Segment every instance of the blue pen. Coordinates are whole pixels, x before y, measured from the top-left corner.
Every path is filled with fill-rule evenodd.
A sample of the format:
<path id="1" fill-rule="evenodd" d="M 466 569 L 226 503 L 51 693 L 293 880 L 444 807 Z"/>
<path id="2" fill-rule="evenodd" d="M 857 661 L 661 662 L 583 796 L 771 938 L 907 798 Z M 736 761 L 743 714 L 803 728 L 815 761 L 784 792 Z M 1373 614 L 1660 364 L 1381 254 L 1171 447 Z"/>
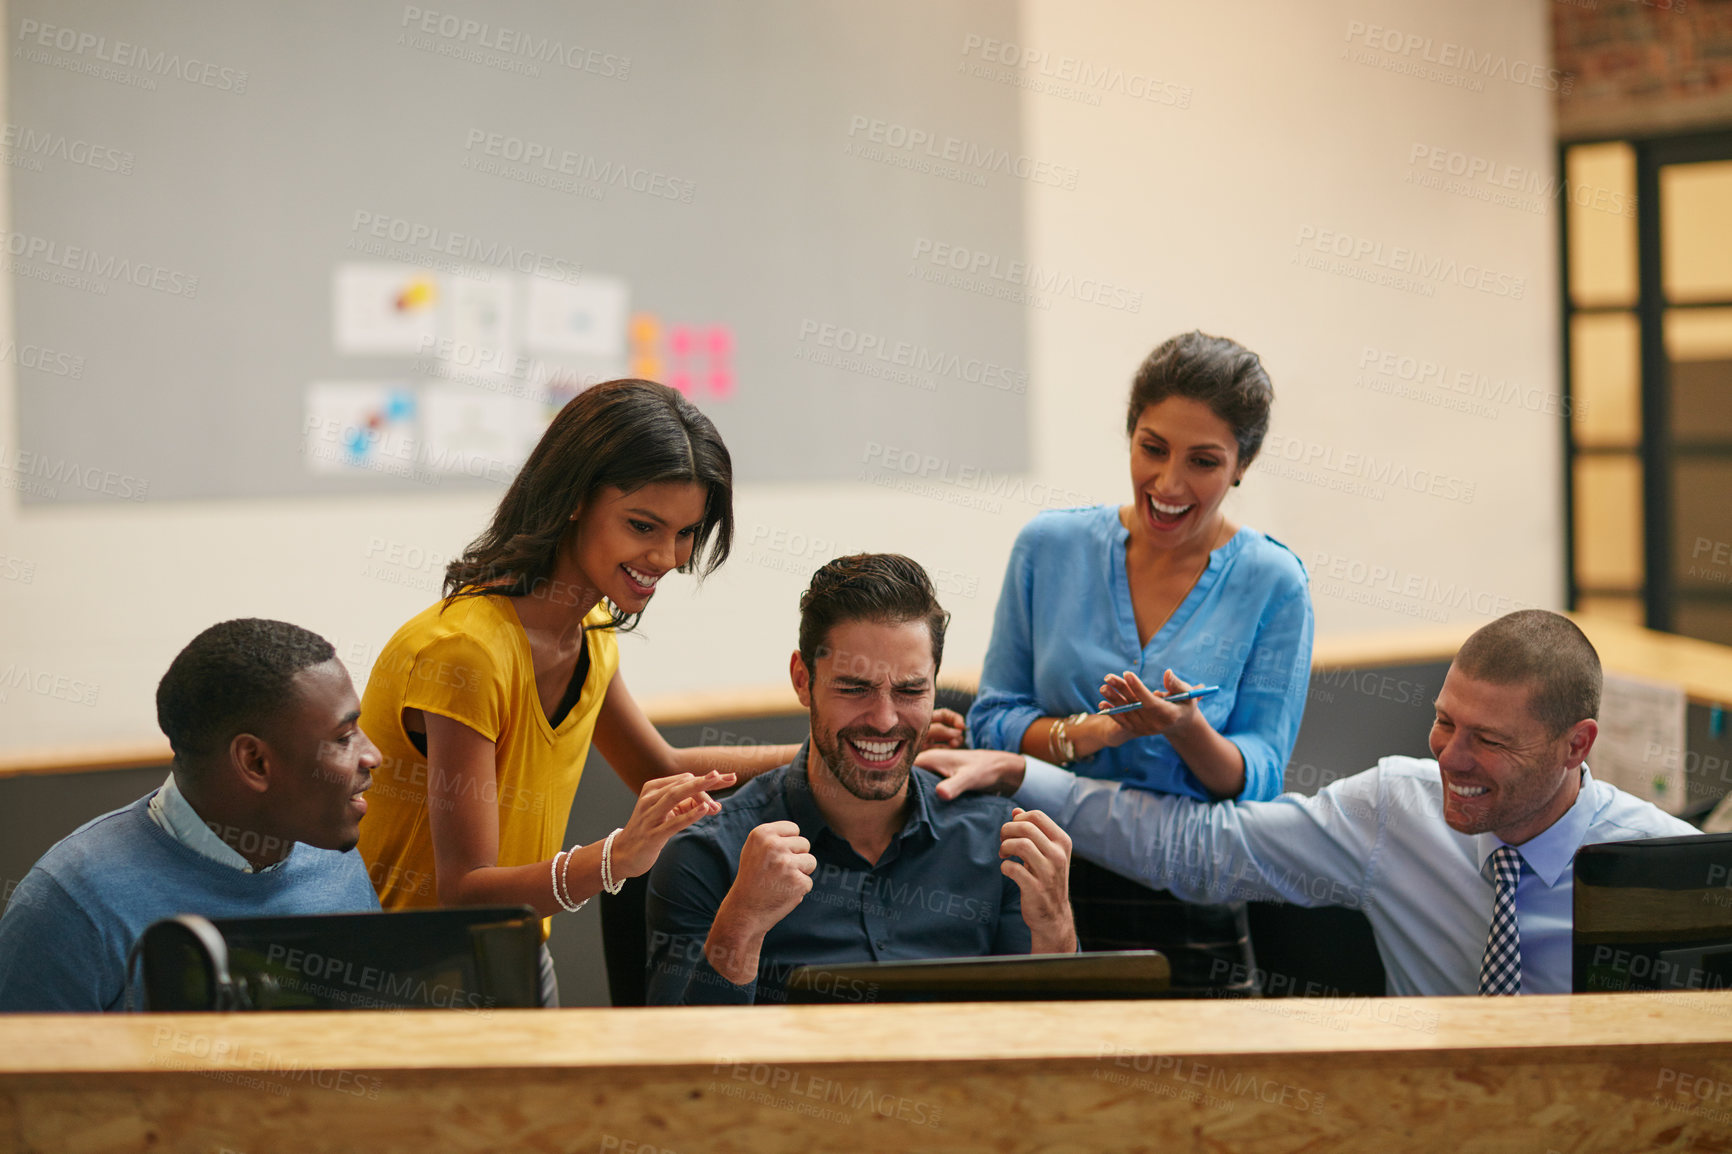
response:
<path id="1" fill-rule="evenodd" d="M 1185 692 L 1162 699 L 1170 703 L 1178 703 L 1210 695 L 1220 691 L 1221 686 L 1199 686 Z M 1133 711 L 1143 708 L 1145 703 L 1139 701 L 1101 711 L 1100 716 L 1109 716 Z"/>

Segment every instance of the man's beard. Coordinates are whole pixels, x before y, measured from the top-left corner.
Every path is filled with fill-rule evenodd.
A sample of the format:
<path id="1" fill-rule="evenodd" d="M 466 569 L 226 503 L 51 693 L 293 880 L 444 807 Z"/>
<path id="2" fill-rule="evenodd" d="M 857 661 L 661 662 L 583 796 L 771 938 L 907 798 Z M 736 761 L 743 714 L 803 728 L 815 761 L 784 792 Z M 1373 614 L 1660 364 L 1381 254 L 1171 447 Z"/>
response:
<path id="1" fill-rule="evenodd" d="M 822 728 L 814 711 L 811 720 L 812 744 L 833 777 L 854 797 L 868 801 L 888 800 L 899 793 L 909 777 L 917 750 L 919 735 L 910 728 L 900 728 L 883 735 L 862 727 L 854 727 L 832 734 Z M 850 738 L 868 741 L 902 741 L 902 748 L 895 764 L 886 770 L 868 771 L 856 765 L 843 745 Z"/>

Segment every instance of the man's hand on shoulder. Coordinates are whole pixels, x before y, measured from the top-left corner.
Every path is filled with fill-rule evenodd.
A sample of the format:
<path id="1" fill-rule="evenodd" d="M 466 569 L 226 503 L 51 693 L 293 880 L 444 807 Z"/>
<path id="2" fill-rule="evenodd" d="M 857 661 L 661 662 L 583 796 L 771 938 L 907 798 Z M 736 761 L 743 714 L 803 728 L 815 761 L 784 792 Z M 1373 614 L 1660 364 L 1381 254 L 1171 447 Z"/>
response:
<path id="1" fill-rule="evenodd" d="M 1022 754 L 995 750 L 952 750 L 930 749 L 917 755 L 916 764 L 944 778 L 936 787 L 936 793 L 941 799 L 952 800 L 966 793 L 977 792 L 1008 796 L 1021 787 L 1027 764 Z"/>
<path id="2" fill-rule="evenodd" d="M 1016 882 L 1021 892 L 1022 917 L 1031 932 L 1031 954 L 1076 952 L 1077 940 L 1068 896 L 1068 876 L 1072 845 L 1069 835 L 1044 813 L 1015 808 L 1011 820 L 1001 828 L 1001 871 Z"/>
<path id="3" fill-rule="evenodd" d="M 761 945 L 767 932 L 796 907 L 812 888 L 816 862 L 810 844 L 794 821 L 768 822 L 753 829 L 742 848 L 736 878 L 718 909 L 705 944 L 705 955 L 715 970 L 736 985 L 745 985 L 756 978 Z"/>

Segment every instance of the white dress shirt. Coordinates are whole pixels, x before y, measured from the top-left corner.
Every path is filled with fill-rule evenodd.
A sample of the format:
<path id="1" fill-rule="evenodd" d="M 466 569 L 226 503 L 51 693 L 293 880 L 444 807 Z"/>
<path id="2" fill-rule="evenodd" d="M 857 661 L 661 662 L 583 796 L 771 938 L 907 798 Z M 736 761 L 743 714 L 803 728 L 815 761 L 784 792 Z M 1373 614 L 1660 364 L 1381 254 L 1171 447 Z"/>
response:
<path id="1" fill-rule="evenodd" d="M 1071 834 L 1077 855 L 1190 901 L 1273 900 L 1304 906 L 1343 906 L 1362 910 L 1370 920 L 1387 975 L 1390 995 L 1475 995 L 1496 892 L 1487 862 L 1501 842 L 1494 834 L 1458 834 L 1444 822 L 1441 778 L 1436 761 L 1388 756 L 1373 769 L 1333 782 L 1312 798 L 1288 793 L 1268 802 L 1208 803 L 1081 778 L 1030 757 L 1018 804 L 1045 812 Z M 1569 993 L 1572 987 L 1573 857 L 1583 844 L 1693 834 L 1697 829 L 1606 783 L 1595 781 L 1584 764 L 1579 795 L 1570 809 L 1547 830 L 1517 847 L 1524 862 L 1516 894 L 1524 993 Z"/>

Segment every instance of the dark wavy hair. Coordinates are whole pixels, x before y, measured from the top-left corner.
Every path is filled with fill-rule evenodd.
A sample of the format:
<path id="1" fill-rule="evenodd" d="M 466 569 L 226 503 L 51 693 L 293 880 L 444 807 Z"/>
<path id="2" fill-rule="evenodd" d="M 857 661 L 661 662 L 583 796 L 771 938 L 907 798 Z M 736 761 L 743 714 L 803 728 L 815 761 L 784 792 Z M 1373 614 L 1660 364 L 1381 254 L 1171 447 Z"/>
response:
<path id="1" fill-rule="evenodd" d="M 927 572 L 917 562 L 900 554 L 856 554 L 833 559 L 816 572 L 800 601 L 799 654 L 809 674 L 816 678 L 816 662 L 829 654 L 829 634 L 838 625 L 859 619 L 892 625 L 917 620 L 926 622 L 930 633 L 935 676 L 941 661 L 950 614 L 941 607 Z"/>
<path id="2" fill-rule="evenodd" d="M 271 724 L 290 704 L 293 680 L 300 670 L 335 659 L 335 648 L 322 637 L 303 628 L 276 620 L 250 618 L 225 621 L 204 630 L 180 651 L 161 680 L 155 694 L 158 725 L 170 741 L 176 767 L 198 779 L 237 733 L 255 733 Z"/>
<path id="3" fill-rule="evenodd" d="M 681 394 L 668 386 L 642 379 L 620 379 L 598 384 L 577 395 L 557 414 L 502 499 L 487 529 L 445 568 L 444 595 L 447 606 L 460 597 L 492 594 L 526 596 L 552 579 L 560 540 L 571 527 L 570 513 L 606 486 L 630 492 L 653 483 L 690 481 L 707 488 L 706 512 L 695 534 L 692 553 L 681 571 L 705 576 L 722 564 L 731 552 L 733 526 L 731 457 L 713 423 Z M 612 609 L 613 627 L 625 630 L 635 627 L 638 618 Z"/>
<path id="4" fill-rule="evenodd" d="M 1274 396 L 1272 384 L 1257 355 L 1235 341 L 1194 330 L 1165 340 L 1150 353 L 1135 374 L 1129 399 L 1126 428 L 1127 435 L 1132 434 L 1144 409 L 1175 395 L 1200 401 L 1232 429 L 1237 445 L 1240 466 L 1249 466 L 1258 454 L 1268 429 Z"/>

